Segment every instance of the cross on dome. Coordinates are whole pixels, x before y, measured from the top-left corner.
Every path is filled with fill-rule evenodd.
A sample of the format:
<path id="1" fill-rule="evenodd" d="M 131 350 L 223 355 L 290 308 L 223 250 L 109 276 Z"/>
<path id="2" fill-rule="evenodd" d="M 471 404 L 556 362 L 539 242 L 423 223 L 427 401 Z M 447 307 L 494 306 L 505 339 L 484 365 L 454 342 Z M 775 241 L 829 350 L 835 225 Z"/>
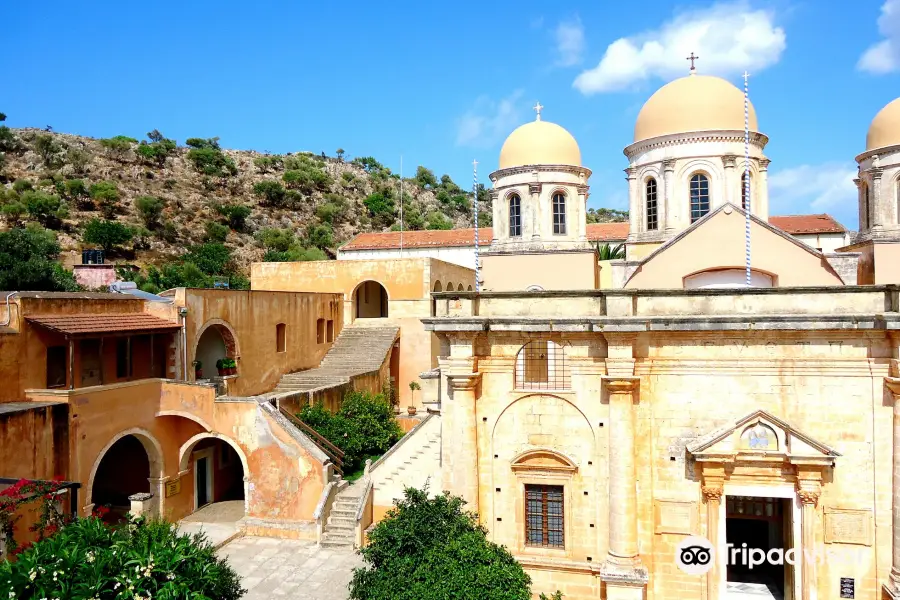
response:
<path id="1" fill-rule="evenodd" d="M 695 61 L 700 58 L 699 56 L 695 56 L 693 51 L 692 51 L 690 56 L 686 58 L 686 59 L 691 61 L 691 65 L 690 70 L 693 73 L 696 69 L 695 65 Z"/>
<path id="2" fill-rule="evenodd" d="M 536 121 L 540 121 L 541 119 L 541 110 L 544 108 L 538 101 L 535 106 L 533 108 L 536 112 Z"/>

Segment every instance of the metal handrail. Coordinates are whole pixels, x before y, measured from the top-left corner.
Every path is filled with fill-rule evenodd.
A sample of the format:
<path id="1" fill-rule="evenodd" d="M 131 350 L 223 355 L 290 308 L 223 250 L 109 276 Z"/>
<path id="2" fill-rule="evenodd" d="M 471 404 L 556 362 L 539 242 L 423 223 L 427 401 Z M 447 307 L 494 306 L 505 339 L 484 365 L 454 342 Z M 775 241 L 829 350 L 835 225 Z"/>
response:
<path id="1" fill-rule="evenodd" d="M 316 445 L 333 461 L 336 470 L 343 476 L 343 466 L 345 453 L 307 424 L 280 406 L 279 411 L 304 433 L 311 438 Z"/>

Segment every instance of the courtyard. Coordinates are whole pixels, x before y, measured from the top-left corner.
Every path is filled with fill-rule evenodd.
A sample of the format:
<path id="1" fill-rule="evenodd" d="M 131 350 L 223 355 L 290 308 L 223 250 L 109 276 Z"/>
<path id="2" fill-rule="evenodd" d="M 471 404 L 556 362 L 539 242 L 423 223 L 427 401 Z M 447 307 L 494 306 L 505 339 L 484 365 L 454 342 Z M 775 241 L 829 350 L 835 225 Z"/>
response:
<path id="1" fill-rule="evenodd" d="M 242 584 L 248 591 L 243 600 L 269 600 L 273 597 L 288 597 L 294 600 L 346 600 L 353 569 L 362 565 L 361 557 L 351 548 L 321 548 L 313 542 L 247 536 L 238 538 L 224 545 L 219 551 L 219 555 L 228 559 L 229 563 L 242 578 Z"/>

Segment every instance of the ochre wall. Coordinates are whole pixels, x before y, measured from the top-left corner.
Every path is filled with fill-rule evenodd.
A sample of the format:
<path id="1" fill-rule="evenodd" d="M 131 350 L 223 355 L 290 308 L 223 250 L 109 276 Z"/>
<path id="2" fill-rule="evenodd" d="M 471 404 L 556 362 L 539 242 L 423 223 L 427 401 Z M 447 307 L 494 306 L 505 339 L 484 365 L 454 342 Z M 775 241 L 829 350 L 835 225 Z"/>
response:
<path id="1" fill-rule="evenodd" d="M 69 478 L 68 405 L 63 403 L 47 403 L 42 405 L 5 412 L 0 412 L 0 477 L 15 478 L 51 479 L 58 477 Z"/>
<path id="2" fill-rule="evenodd" d="M 560 290 L 597 289 L 599 285 L 599 271 L 595 252 L 592 250 L 581 252 L 552 253 L 490 254 L 482 257 L 484 291 L 523 291 L 532 286 L 539 286 L 544 290 Z"/>
<path id="3" fill-rule="evenodd" d="M 738 211 L 726 212 L 722 210 L 639 266 L 624 287 L 643 289 L 660 289 L 683 288 L 683 277 L 702 271 L 717 268 L 742 268 L 745 263 L 745 218 Z M 844 284 L 825 259 L 808 250 L 805 245 L 797 244 L 754 222 L 751 226 L 751 264 L 754 269 L 775 275 L 777 287 L 800 286 L 838 286 Z"/>
<path id="4" fill-rule="evenodd" d="M 316 367 L 332 344 L 326 342 L 319 344 L 316 338 L 316 321 L 320 318 L 334 321 L 335 337 L 343 327 L 343 314 L 341 308 L 341 296 L 336 294 L 219 290 L 179 289 L 176 294 L 176 305 L 187 307 L 187 331 L 188 365 L 194 360 L 198 341 L 205 329 L 216 324 L 226 326 L 232 331 L 236 342 L 238 377 L 229 381 L 228 391 L 230 395 L 246 396 L 259 394 L 273 390 L 283 374 Z M 276 326 L 280 323 L 286 324 L 286 352 L 277 352 Z M 215 364 L 207 364 L 204 360 L 203 373 L 205 377 L 216 374 Z M 189 368 L 189 379 L 194 380 L 193 368 Z"/>
<path id="5" fill-rule="evenodd" d="M 900 283 L 900 243 L 877 243 L 874 249 L 874 262 L 875 266 L 874 273 L 874 283 L 879 284 Z"/>

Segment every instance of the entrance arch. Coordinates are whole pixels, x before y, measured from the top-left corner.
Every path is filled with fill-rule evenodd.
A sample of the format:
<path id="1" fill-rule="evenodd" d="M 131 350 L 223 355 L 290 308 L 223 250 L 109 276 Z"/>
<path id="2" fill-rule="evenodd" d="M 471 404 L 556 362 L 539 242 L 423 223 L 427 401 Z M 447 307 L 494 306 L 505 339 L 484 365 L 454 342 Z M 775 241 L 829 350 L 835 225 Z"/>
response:
<path id="1" fill-rule="evenodd" d="M 376 281 L 372 280 L 368 280 L 359 284 L 354 292 L 353 297 L 354 316 L 358 319 L 363 318 L 384 318 L 388 317 L 388 295 L 386 290 L 383 285 Z"/>
<path id="2" fill-rule="evenodd" d="M 212 433 L 201 433 L 191 437 L 179 450 L 179 471 L 184 472 L 190 471 L 194 492 L 193 510 L 196 510 L 209 504 L 242 501 L 244 515 L 248 513 L 249 487 L 249 465 L 245 454 L 238 444 L 226 437 Z"/>
<path id="3" fill-rule="evenodd" d="M 142 492 L 151 492 L 157 500 L 157 510 L 161 510 L 161 504 L 163 499 L 161 483 L 164 471 L 162 448 L 158 441 L 148 431 L 141 429 L 130 429 L 117 434 L 100 452 L 92 467 L 87 486 L 85 512 L 89 513 L 96 507 L 106 507 L 110 509 L 109 519 L 117 520 L 130 511 L 129 496 Z"/>
<path id="4" fill-rule="evenodd" d="M 219 359 L 226 358 L 236 359 L 239 355 L 237 341 L 234 331 L 228 323 L 220 319 L 213 319 L 204 324 L 198 335 L 193 355 L 193 360 L 201 362 L 201 367 L 204 377 L 207 378 L 217 374 L 216 364 Z"/>

